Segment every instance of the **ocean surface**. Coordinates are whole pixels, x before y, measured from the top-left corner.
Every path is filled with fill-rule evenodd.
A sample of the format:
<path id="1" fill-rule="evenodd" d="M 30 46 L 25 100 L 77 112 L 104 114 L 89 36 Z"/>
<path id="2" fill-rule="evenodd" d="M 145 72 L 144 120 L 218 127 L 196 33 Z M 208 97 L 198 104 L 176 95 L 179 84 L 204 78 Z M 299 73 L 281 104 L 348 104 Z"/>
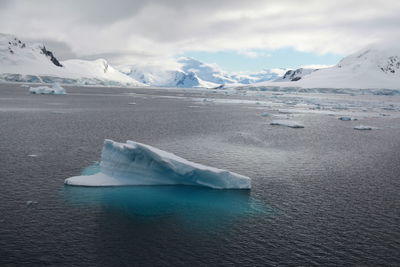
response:
<path id="1" fill-rule="evenodd" d="M 68 95 L 29 95 L 28 88 L 3 83 L 0 87 L 0 266 L 304 266 L 400 266 L 400 100 L 398 96 L 294 94 L 190 90 L 66 87 Z M 70 187 L 63 184 L 64 178 L 95 172 L 105 138 L 122 142 L 132 140 L 148 144 L 202 164 L 230 170 L 252 178 L 252 190 L 218 190 L 186 186 L 155 186 L 100 188 Z M 306 127 L 301 129 L 269 125 L 274 118 L 296 120 Z M 375 127 L 370 131 L 360 131 L 353 128 L 361 124 Z M 343 115 L 355 117 L 358 121 L 341 121 L 337 118 Z"/>

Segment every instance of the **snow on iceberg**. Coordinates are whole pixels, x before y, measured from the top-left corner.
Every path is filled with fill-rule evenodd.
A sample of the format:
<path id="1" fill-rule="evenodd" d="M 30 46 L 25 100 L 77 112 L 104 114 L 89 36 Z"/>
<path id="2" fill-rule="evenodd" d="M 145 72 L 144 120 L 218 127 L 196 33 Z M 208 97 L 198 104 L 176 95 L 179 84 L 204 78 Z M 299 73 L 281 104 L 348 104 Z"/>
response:
<path id="1" fill-rule="evenodd" d="M 53 87 L 46 86 L 30 87 L 29 92 L 33 94 L 55 94 L 57 95 L 66 94 L 66 90 L 57 83 L 55 83 L 51 86 Z"/>
<path id="2" fill-rule="evenodd" d="M 293 128 L 303 128 L 305 127 L 301 124 L 295 121 L 285 120 L 273 120 L 270 124 L 270 125 L 274 125 L 285 126 Z"/>
<path id="3" fill-rule="evenodd" d="M 218 189 L 251 189 L 251 178 L 228 171 L 206 166 L 186 160 L 168 152 L 143 144 L 132 141 L 120 143 L 105 139 L 102 152 L 100 166 L 100 172 L 92 175 L 83 175 L 69 178 L 65 180 L 65 185 L 86 186 L 119 186 L 142 185 L 188 185 L 203 186 Z"/>

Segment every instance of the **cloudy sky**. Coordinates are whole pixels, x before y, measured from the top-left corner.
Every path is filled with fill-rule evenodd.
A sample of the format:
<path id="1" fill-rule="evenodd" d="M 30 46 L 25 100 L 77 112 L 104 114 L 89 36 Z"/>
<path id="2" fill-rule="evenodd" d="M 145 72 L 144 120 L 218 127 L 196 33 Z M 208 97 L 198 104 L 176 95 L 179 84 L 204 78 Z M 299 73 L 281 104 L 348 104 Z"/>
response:
<path id="1" fill-rule="evenodd" d="M 400 0 L 301 0 L 247 0 L 198 0 L 194 1 L 188 0 L 78 0 L 59 1 L 45 0 L 26 1 L 12 0 L 0 0 L 0 32 L 13 34 L 24 40 L 43 42 L 49 47 L 62 59 L 79 58 L 92 59 L 102 57 L 114 64 L 145 62 L 170 62 L 171 58 L 183 55 L 196 57 L 210 63 L 215 63 L 230 71 L 260 70 L 264 68 L 295 67 L 306 65 L 327 65 L 336 63 L 341 57 L 376 42 L 400 42 Z"/>

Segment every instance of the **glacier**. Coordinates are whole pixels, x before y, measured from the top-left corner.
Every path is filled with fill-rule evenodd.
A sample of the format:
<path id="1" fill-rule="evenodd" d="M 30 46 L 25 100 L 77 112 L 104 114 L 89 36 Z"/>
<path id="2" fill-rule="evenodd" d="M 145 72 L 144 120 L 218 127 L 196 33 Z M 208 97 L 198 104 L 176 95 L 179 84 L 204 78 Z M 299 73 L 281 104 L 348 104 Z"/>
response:
<path id="1" fill-rule="evenodd" d="M 203 186 L 215 189 L 251 189 L 251 178 L 229 171 L 207 166 L 189 161 L 173 154 L 148 145 L 128 140 L 125 144 L 106 139 L 102 150 L 100 166 L 100 172 L 92 175 L 84 175 L 67 178 L 64 183 L 67 185 L 82 186 L 124 186 L 147 185 L 182 185 Z"/>

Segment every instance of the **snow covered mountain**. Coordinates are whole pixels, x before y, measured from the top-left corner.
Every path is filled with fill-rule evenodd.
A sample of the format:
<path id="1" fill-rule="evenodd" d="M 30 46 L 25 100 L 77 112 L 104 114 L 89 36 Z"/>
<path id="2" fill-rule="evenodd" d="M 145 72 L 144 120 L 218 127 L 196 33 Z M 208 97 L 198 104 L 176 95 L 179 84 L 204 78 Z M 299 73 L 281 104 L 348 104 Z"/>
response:
<path id="1" fill-rule="evenodd" d="M 182 57 L 178 59 L 178 63 L 182 65 L 182 70 L 186 73 L 194 72 L 201 80 L 217 84 L 235 83 L 238 82 L 234 79 L 227 73 L 222 70 L 217 66 L 212 64 L 208 64 L 200 61 L 193 58 L 187 57 Z"/>
<path id="2" fill-rule="evenodd" d="M 300 80 L 288 82 L 270 82 L 254 84 L 253 86 L 270 86 L 291 87 L 314 88 L 338 88 L 361 89 L 400 89 L 400 46 L 380 45 L 374 45 L 348 56 L 344 58 L 336 65 L 332 67 L 314 71 L 307 75 L 303 75 Z"/>
<path id="3" fill-rule="evenodd" d="M 272 69 L 268 70 L 264 70 L 256 73 L 242 74 L 242 73 L 230 75 L 232 76 L 230 77 L 236 81 L 236 83 L 243 84 L 250 84 L 264 82 L 269 81 L 273 81 L 280 78 L 281 77 L 286 73 L 287 69 Z"/>
<path id="4" fill-rule="evenodd" d="M 118 69 L 123 73 L 141 82 L 152 86 L 169 87 L 180 87 L 184 88 L 191 87 L 199 87 L 212 88 L 227 84 L 250 84 L 258 82 L 269 81 L 274 80 L 282 76 L 287 71 L 283 69 L 265 70 L 257 73 L 249 74 L 230 74 L 222 70 L 217 66 L 213 64 L 208 64 L 192 58 L 186 57 L 177 58 L 177 67 L 174 68 L 154 65 L 144 65 L 136 64 L 119 66 Z"/>
<path id="5" fill-rule="evenodd" d="M 175 67 L 137 64 L 120 66 L 116 69 L 109 65 L 106 60 L 100 59 L 91 61 L 78 59 L 61 61 L 42 44 L 28 44 L 11 35 L 0 34 L 0 81 L 50 83 L 57 82 L 65 84 L 94 85 L 141 86 L 146 85 L 164 87 L 179 87 L 183 88 L 202 87 L 207 88 L 243 86 L 247 85 L 257 87 L 265 86 L 284 87 L 317 88 L 390 89 L 400 89 L 400 47 L 395 45 L 374 45 L 344 58 L 335 66 L 319 70 L 302 68 L 294 70 L 279 69 L 267 70 L 256 73 L 227 73 L 214 64 L 208 64 L 192 58 L 182 57 L 177 59 Z"/>
<path id="6" fill-rule="evenodd" d="M 134 86 L 143 84 L 126 75 L 123 74 L 108 64 L 106 60 L 100 59 L 92 61 L 82 60 L 73 60 L 59 61 L 51 51 L 47 50 L 45 46 L 41 44 L 27 44 L 12 35 L 0 34 L 0 80 L 22 82 L 41 82 L 48 83 L 57 82 L 67 84 L 98 85 L 111 85 Z"/>
<path id="7" fill-rule="evenodd" d="M 169 68 L 153 65 L 147 65 L 136 64 L 132 65 L 128 65 L 120 66 L 118 68 L 121 72 L 134 79 L 139 81 L 144 84 L 152 86 L 165 87 L 178 87 L 183 88 L 202 87 L 209 88 L 219 86 L 217 84 L 200 79 L 195 72 L 191 71 L 185 72 L 178 68 Z"/>
<path id="8" fill-rule="evenodd" d="M 177 61 L 176 67 L 170 67 L 154 65 L 145 65 L 137 64 L 120 66 L 119 70 L 125 74 L 141 82 L 152 86 L 169 87 L 179 87 L 183 88 L 196 87 L 202 87 L 209 88 L 216 87 L 222 84 L 229 83 L 235 83 L 236 81 L 227 74 L 218 68 L 218 67 L 211 64 L 207 64 L 192 58 L 181 57 Z"/>

